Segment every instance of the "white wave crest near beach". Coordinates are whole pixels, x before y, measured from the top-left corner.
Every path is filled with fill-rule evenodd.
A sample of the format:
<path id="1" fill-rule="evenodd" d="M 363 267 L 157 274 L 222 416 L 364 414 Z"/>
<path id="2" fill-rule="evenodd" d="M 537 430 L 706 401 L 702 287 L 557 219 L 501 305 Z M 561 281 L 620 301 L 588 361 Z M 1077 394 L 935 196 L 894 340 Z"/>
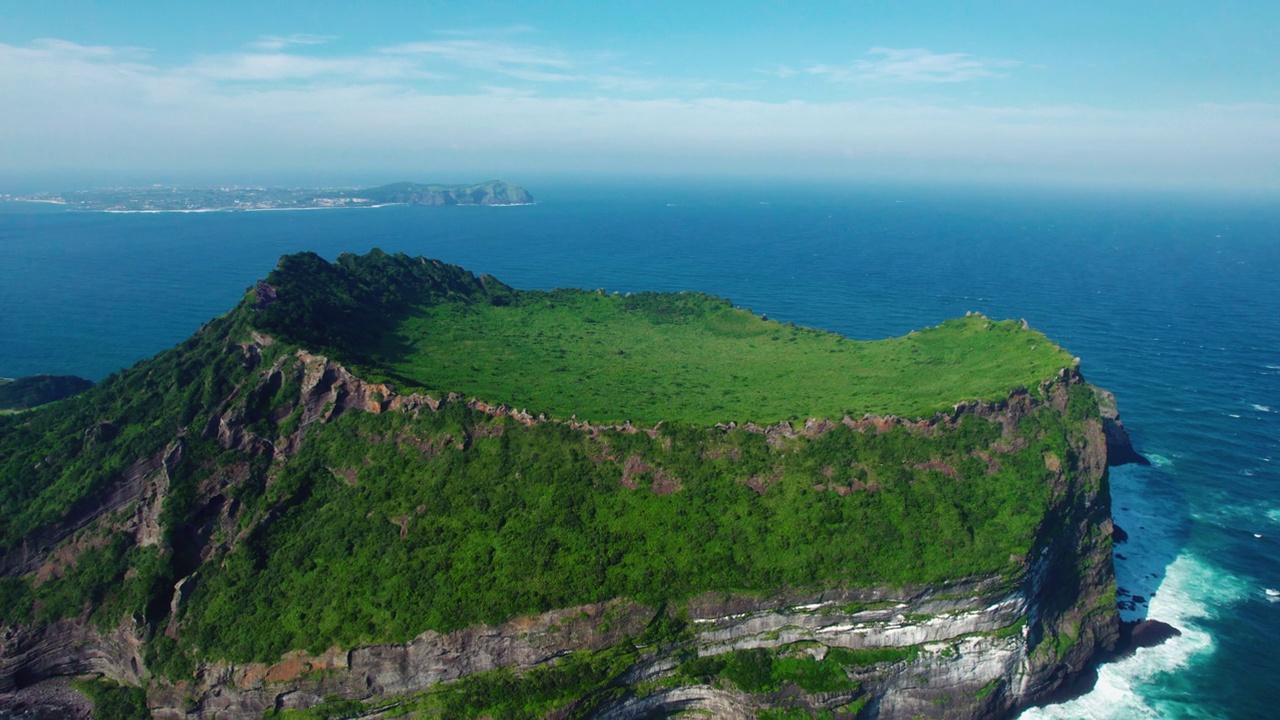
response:
<path id="1" fill-rule="evenodd" d="M 1028 710 L 1020 716 L 1021 720 L 1061 719 L 1080 720 L 1126 720 L 1138 718 L 1167 718 L 1188 716 L 1194 709 L 1176 700 L 1142 695 L 1137 691 L 1140 687 L 1150 692 L 1155 686 L 1150 682 L 1155 675 L 1176 671 L 1208 656 L 1214 649 L 1214 639 L 1195 622 L 1200 619 L 1212 617 L 1225 606 L 1243 598 L 1249 590 L 1244 582 L 1185 553 L 1170 565 L 1157 593 L 1150 601 L 1149 617 L 1166 622 L 1178 629 L 1182 634 L 1154 647 L 1138 649 L 1131 657 L 1099 667 L 1097 685 L 1089 693 L 1068 702 Z"/>

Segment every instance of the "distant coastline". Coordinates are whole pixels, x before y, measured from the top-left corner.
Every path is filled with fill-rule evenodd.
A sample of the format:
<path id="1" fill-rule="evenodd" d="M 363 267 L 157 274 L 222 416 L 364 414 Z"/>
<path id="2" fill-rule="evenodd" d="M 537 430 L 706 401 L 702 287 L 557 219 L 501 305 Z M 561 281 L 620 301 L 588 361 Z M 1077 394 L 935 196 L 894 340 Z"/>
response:
<path id="1" fill-rule="evenodd" d="M 347 209 L 373 209 L 400 205 L 404 205 L 407 203 L 387 203 L 375 205 L 324 206 L 272 207 L 217 207 L 190 209 L 105 209 L 98 212 L 114 214 L 130 214 L 203 213 L 244 212 L 280 211 L 301 211 Z"/>
<path id="2" fill-rule="evenodd" d="M 186 214 L 201 213 L 221 213 L 283 211 L 341 210 L 346 209 L 374 209 L 397 206 L 406 206 L 419 203 L 386 203 L 374 205 L 323 206 L 287 207 L 258 207 L 252 208 L 230 207 L 187 209 L 152 209 L 138 210 L 108 209 L 96 211 L 113 214 L 157 214 L 180 213 Z M 483 205 L 458 205 L 458 207 L 490 207 L 494 208 L 530 206 L 540 204 L 536 202 L 526 203 L 498 203 Z M 48 201 L 30 201 L 20 200 L 26 202 L 50 202 Z"/>
<path id="3" fill-rule="evenodd" d="M 39 193 L 14 197 L 0 197 L 0 201 L 34 203 L 62 206 L 71 211 L 135 214 L 226 212 L 277 210 L 311 210 L 357 208 L 376 208 L 398 205 L 465 206 L 521 206 L 535 204 L 533 196 L 519 186 L 499 180 L 471 185 L 448 185 L 402 182 L 370 188 L 276 188 L 254 187 L 187 188 L 168 186 L 154 186 L 143 188 L 119 188 L 61 193 Z"/>

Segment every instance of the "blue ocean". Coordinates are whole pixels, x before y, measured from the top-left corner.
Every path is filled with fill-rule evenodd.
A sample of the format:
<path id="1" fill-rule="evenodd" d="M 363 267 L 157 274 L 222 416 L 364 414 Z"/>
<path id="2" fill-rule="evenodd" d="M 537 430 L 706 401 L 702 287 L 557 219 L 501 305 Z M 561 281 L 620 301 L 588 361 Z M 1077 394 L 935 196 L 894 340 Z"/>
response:
<path id="1" fill-rule="evenodd" d="M 1153 465 L 1120 467 L 1111 473 L 1115 517 L 1131 538 L 1115 548 L 1124 618 L 1158 618 L 1179 628 L 1181 636 L 1101 668 L 1095 689 L 1071 702 L 1027 711 L 1029 718 L 1275 718 L 1280 672 L 1280 603 L 1269 601 L 1265 588 L 1280 588 L 1280 204 L 1245 198 L 898 187 L 815 187 L 739 184 L 589 184 L 560 181 L 528 186 L 541 203 L 523 207 L 387 207 L 375 209 L 187 214 L 75 214 L 46 206 L 0 203 L 0 376 L 76 374 L 98 380 L 178 342 L 229 307 L 285 253 L 311 249 L 328 258 L 375 248 L 443 259 L 524 288 L 583 287 L 622 291 L 690 289 L 718 294 L 770 317 L 868 339 L 896 336 L 973 310 L 997 318 L 1023 318 L 1079 357 L 1087 380 L 1114 391 L 1134 443 Z"/>

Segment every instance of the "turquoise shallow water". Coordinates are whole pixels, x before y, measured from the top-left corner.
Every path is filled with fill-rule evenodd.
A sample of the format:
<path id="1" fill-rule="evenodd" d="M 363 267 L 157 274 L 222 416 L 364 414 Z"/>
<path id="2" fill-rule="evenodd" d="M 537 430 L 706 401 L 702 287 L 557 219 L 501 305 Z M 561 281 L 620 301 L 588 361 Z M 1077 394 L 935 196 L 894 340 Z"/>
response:
<path id="1" fill-rule="evenodd" d="M 1157 461 L 1152 468 L 1123 468 L 1112 477 L 1117 520 L 1134 539 L 1117 547 L 1120 586 L 1145 600 L 1124 613 L 1167 620 L 1184 631 L 1181 637 L 1104 669 L 1096 692 L 1070 704 L 1031 711 L 1033 717 L 1274 717 L 1274 678 L 1280 675 L 1280 603 L 1269 602 L 1263 589 L 1280 583 L 1280 205 L 1148 196 L 1113 197 L 896 189 L 573 187 L 532 188 L 542 204 L 515 208 L 384 208 L 373 210 L 138 215 L 72 214 L 39 207 L 0 205 L 0 376 L 68 372 L 98 379 L 189 336 L 204 320 L 227 309 L 286 252 L 311 249 L 329 258 L 374 247 L 443 259 L 522 287 L 577 286 L 621 291 L 694 289 L 719 294 L 771 317 L 869 339 L 895 335 L 973 310 L 998 318 L 1024 318 L 1080 357 L 1086 378 L 1115 392 L 1138 448 Z"/>

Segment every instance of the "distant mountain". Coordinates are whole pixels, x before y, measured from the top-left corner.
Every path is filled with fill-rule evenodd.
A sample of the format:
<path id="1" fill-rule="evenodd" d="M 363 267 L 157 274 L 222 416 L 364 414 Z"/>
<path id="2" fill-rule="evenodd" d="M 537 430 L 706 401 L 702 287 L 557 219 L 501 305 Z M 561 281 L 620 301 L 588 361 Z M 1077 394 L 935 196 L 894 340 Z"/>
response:
<path id="1" fill-rule="evenodd" d="M 533 197 L 524 189 L 516 185 L 499 180 L 470 185 L 447 185 L 400 182 L 357 191 L 361 197 L 378 204 L 389 203 L 432 205 L 515 205 L 533 203 Z"/>
<path id="2" fill-rule="evenodd" d="M 17 379 L 0 378 L 0 411 L 29 409 L 77 394 L 93 386 L 94 382 L 75 376 L 36 375 Z"/>

